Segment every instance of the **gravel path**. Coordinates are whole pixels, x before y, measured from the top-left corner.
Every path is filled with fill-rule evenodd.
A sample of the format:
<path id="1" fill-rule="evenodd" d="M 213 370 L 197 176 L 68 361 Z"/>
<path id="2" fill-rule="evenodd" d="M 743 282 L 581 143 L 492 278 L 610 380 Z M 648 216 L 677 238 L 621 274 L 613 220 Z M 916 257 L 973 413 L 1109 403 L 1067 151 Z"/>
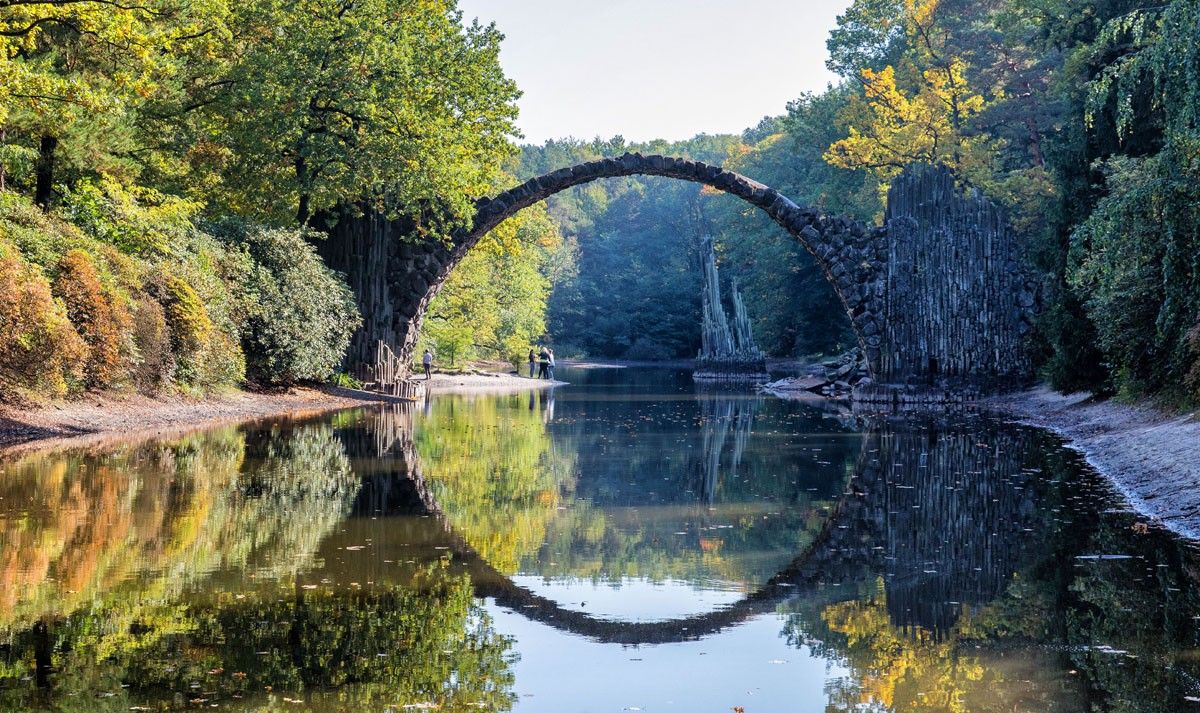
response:
<path id="1" fill-rule="evenodd" d="M 1087 394 L 1066 396 L 1044 387 L 1016 394 L 990 399 L 990 405 L 1019 417 L 1022 421 L 1056 431 L 1069 440 L 1069 445 L 1083 453 L 1088 462 L 1112 482 L 1139 512 L 1156 519 L 1173 532 L 1190 539 L 1200 539 L 1200 421 L 1195 414 L 1170 414 L 1145 406 L 1134 406 L 1093 399 Z"/>

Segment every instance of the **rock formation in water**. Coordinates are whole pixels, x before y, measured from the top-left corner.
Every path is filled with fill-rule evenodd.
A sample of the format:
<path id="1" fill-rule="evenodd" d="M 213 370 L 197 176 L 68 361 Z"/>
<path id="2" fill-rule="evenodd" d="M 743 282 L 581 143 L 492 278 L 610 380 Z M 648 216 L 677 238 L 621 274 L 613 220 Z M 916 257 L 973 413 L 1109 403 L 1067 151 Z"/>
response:
<path id="1" fill-rule="evenodd" d="M 722 300 L 719 275 L 712 238 L 704 235 L 701 240 L 705 278 L 702 296 L 702 347 L 696 362 L 695 375 L 697 379 L 755 378 L 766 375 L 764 354 L 755 343 L 749 318 L 735 280 L 731 285 L 731 300 L 733 307 L 732 328 Z"/>

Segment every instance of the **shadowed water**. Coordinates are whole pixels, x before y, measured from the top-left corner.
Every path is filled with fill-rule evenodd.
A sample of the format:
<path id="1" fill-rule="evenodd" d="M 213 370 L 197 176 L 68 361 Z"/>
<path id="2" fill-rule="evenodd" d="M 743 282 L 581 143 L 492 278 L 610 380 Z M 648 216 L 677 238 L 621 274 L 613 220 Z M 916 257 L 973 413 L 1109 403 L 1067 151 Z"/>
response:
<path id="1" fill-rule="evenodd" d="M 279 420 L 216 428 L 182 436 L 30 452 L 0 458 L 0 710 L 307 710 L 730 711 L 1181 711 L 1200 700 L 1198 555 L 1195 549 L 1136 518 L 1074 454 L 1043 433 L 978 414 L 873 418 L 824 403 L 796 403 L 731 391 L 698 391 L 686 373 L 647 369 L 563 371 L 573 385 L 550 392 L 507 396 L 438 396 L 425 406 L 353 410 L 302 421 Z"/>

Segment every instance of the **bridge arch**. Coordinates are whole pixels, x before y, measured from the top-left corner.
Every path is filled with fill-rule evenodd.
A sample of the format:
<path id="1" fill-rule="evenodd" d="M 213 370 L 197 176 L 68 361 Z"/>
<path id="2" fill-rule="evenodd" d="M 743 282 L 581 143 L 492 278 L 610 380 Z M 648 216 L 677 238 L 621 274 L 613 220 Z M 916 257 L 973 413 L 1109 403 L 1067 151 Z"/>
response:
<path id="1" fill-rule="evenodd" d="M 637 645 L 672 643 L 698 640 L 740 624 L 753 617 L 773 610 L 783 600 L 824 586 L 859 583 L 879 568 L 882 550 L 870 545 L 883 541 L 881 505 L 868 496 L 886 484 L 878 454 L 882 444 L 878 433 L 872 429 L 861 445 L 854 471 L 843 493 L 812 540 L 773 576 L 732 604 L 703 613 L 673 619 L 652 621 L 626 621 L 603 618 L 567 606 L 515 583 L 510 576 L 496 569 L 458 532 L 437 499 L 407 433 L 378 451 L 381 455 L 393 454 L 404 464 L 399 478 L 382 477 L 362 490 L 354 509 L 361 514 L 379 515 L 396 502 L 406 502 L 413 512 L 432 517 L 440 524 L 453 565 L 469 574 L 476 596 L 492 599 L 496 604 L 531 621 L 598 642 Z"/>
<path id="2" fill-rule="evenodd" d="M 888 581 L 889 611 L 896 626 L 916 625 L 932 631 L 949 631 L 963 604 L 983 606 L 1007 589 L 1011 576 L 1027 555 L 1036 495 L 1033 486 L 1013 488 L 1011 484 L 1038 480 L 1028 469 L 1030 454 L 1043 450 L 1032 430 L 1002 427 L 987 417 L 927 413 L 919 417 L 854 416 L 854 428 L 864 433 L 856 461 L 841 495 L 830 508 L 819 531 L 775 574 L 734 603 L 706 612 L 668 620 L 625 621 L 595 616 L 523 587 L 489 563 L 455 527 L 451 515 L 443 509 L 414 444 L 411 429 L 389 425 L 353 442 L 352 459 L 367 458 L 371 468 L 351 512 L 358 517 L 401 513 L 432 517 L 437 524 L 436 550 L 448 550 L 452 568 L 469 575 L 477 596 L 493 599 L 496 604 L 527 619 L 600 642 L 638 645 L 696 640 L 737 625 L 799 594 L 873 581 L 881 575 Z M 406 405 L 379 414 L 413 414 Z M 957 486 L 944 493 L 942 486 L 953 481 Z"/>
<path id="3" fill-rule="evenodd" d="M 850 317 L 859 345 L 867 356 L 868 370 L 875 377 L 880 361 L 885 302 L 883 268 L 887 255 L 886 231 L 846 217 L 830 216 L 800 205 L 772 188 L 738 173 L 697 161 L 669 156 L 628 153 L 619 157 L 595 160 L 542 175 L 492 197 L 478 199 L 472 228 L 455 232 L 449 244 L 431 242 L 403 245 L 393 268 L 391 281 L 409 285 L 395 310 L 393 328 L 398 355 L 406 364 L 411 360 L 423 315 L 451 272 L 488 232 L 516 213 L 566 189 L 598 179 L 639 175 L 661 176 L 703 184 L 735 196 L 763 211 L 798 241 L 812 255 Z"/>
<path id="4" fill-rule="evenodd" d="M 878 541 L 879 535 L 869 530 L 878 525 L 856 479 L 853 491 L 842 498 L 812 542 L 784 567 L 759 587 L 732 604 L 699 614 L 659 621 L 623 621 L 600 617 L 563 606 L 558 602 L 514 583 L 511 578 L 498 571 L 455 533 L 444 516 L 442 522 L 451 538 L 455 560 L 469 572 L 477 596 L 491 599 L 501 607 L 555 629 L 603 643 L 634 645 L 673 643 L 698 640 L 740 624 L 751 618 L 774 610 L 780 602 L 811 590 L 831 585 L 851 584 L 864 579 L 879 563 L 881 552 L 861 545 L 865 541 Z"/>

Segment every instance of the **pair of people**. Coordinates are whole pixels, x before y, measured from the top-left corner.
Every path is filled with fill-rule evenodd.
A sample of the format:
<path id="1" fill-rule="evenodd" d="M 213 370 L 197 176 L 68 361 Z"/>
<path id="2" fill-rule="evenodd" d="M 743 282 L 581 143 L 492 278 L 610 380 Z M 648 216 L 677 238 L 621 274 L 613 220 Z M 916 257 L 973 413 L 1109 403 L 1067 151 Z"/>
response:
<path id="1" fill-rule="evenodd" d="M 535 367 L 537 367 L 537 378 L 554 379 L 554 369 L 555 363 L 553 351 L 543 345 L 537 353 L 532 348 L 529 352 L 528 358 L 529 368 L 529 378 L 535 378 Z"/>

